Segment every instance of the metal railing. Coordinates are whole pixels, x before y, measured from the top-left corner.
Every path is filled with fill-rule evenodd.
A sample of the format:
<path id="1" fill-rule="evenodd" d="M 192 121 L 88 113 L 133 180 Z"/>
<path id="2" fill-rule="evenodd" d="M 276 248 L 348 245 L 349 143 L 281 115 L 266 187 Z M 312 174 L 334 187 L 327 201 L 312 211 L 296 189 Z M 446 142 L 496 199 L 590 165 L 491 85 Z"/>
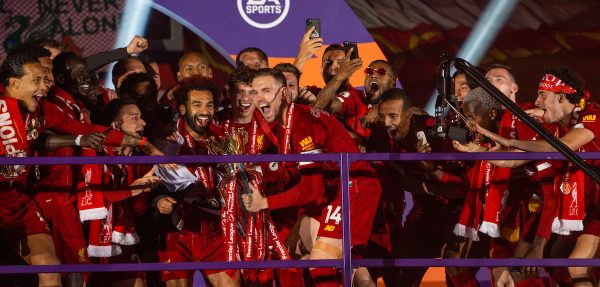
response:
<path id="1" fill-rule="evenodd" d="M 541 267 L 560 266 L 600 266 L 600 259 L 558 259 L 554 258 L 532 259 L 518 259 L 514 258 L 502 259 L 351 259 L 350 244 L 349 183 L 349 167 L 351 162 L 360 161 L 377 161 L 478 160 L 566 160 L 560 153 L 522 153 L 498 152 L 496 153 L 386 153 L 296 154 L 286 155 L 274 154 L 252 155 L 163 156 L 159 157 L 143 156 L 119 157 L 30 157 L 26 158 L 12 157 L 0 158 L 0 165 L 43 165 L 66 164 L 112 164 L 201 163 L 238 162 L 297 162 L 304 161 L 339 162 L 342 187 L 343 240 L 343 258 L 336 260 L 310 260 L 222 262 L 193 262 L 102 264 L 27 266 L 21 265 L 8 265 L 0 266 L 0 274 L 91 272 L 116 272 L 139 271 L 232 269 L 292 268 L 334 267 L 342 270 L 344 286 L 351 286 L 352 269 L 361 266 L 396 267 L 440 267 L 453 266 L 457 267 L 470 266 L 488 267 L 505 266 L 537 266 Z M 600 159 L 600 153 L 579 153 L 582 159 Z M 194 282 L 194 286 L 203 286 L 203 282 Z"/>

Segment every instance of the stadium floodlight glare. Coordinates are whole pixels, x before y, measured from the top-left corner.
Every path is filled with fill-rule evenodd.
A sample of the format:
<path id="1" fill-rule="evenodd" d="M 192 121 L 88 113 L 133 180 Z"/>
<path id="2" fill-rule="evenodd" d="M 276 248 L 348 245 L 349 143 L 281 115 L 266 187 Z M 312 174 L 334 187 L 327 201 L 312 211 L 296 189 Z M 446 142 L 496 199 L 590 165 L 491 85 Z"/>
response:
<path id="1" fill-rule="evenodd" d="M 506 22 L 519 1 L 517 0 L 491 0 L 475 24 L 471 32 L 459 51 L 457 57 L 464 59 L 477 66 L 485 54 Z M 432 115 L 435 113 L 435 102 L 437 95 L 437 90 L 429 100 L 425 108 L 428 113 Z"/>
<path id="2" fill-rule="evenodd" d="M 135 35 L 144 35 L 151 7 L 151 0 L 127 0 L 122 14 L 120 18 L 120 23 L 114 48 L 126 47 Z M 109 66 L 108 72 L 105 78 L 105 87 L 110 88 L 115 88 L 112 83 L 112 76 L 111 72 L 114 63 Z"/>

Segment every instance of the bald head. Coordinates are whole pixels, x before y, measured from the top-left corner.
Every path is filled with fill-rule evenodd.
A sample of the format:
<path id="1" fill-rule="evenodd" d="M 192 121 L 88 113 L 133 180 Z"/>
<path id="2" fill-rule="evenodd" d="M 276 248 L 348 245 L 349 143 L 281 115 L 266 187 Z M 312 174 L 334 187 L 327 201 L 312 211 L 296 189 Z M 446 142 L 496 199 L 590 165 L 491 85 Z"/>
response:
<path id="1" fill-rule="evenodd" d="M 180 81 L 191 77 L 195 75 L 201 75 L 206 78 L 213 78 L 212 69 L 209 64 L 207 57 L 200 53 L 195 51 L 184 53 L 184 55 L 180 58 L 178 65 L 177 79 Z"/>

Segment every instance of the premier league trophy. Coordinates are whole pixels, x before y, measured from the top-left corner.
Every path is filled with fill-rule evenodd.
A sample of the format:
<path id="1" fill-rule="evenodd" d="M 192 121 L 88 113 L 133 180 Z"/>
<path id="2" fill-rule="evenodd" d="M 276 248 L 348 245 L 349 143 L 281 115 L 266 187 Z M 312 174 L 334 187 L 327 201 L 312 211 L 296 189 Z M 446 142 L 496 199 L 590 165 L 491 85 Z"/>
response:
<path id="1" fill-rule="evenodd" d="M 276 251 L 281 259 L 286 260 L 290 258 L 281 241 L 267 210 L 252 213 L 247 211 L 242 203 L 242 194 L 252 194 L 251 184 L 262 193 L 264 189 L 262 183 L 262 174 L 250 168 L 250 164 L 226 162 L 217 165 L 223 173 L 223 177 L 217 185 L 217 190 L 224 204 L 221 213 L 221 220 L 227 251 L 227 261 L 271 260 L 271 253 L 267 251 L 270 245 Z M 209 154 L 220 155 L 237 155 L 244 154 L 246 145 L 248 141 L 248 133 L 242 129 L 235 129 L 220 137 L 213 137 L 206 141 Z M 273 277 L 260 270 L 244 270 L 243 275 L 252 285 L 256 284 L 261 285 L 268 282 L 262 282 Z"/>

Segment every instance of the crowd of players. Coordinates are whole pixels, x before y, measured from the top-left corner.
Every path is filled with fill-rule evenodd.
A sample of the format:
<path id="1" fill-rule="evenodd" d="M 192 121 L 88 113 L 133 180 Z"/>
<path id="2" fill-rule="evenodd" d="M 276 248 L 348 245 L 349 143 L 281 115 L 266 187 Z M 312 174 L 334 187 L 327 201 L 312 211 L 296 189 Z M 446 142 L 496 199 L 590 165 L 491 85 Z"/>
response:
<path id="1" fill-rule="evenodd" d="M 411 104 L 411 96 L 396 86 L 397 70 L 384 59 L 371 62 L 363 69 L 363 62 L 335 43 L 326 47 L 321 62 L 324 87 L 299 87 L 301 73 L 317 73 L 303 70 L 304 63 L 323 48 L 323 38 L 309 39 L 310 31 L 303 37 L 296 62 L 269 67 L 266 54 L 256 47 L 241 50 L 236 59 L 237 67 L 226 87 L 217 87 L 212 80 L 213 70 L 207 57 L 198 51 L 187 52 L 179 59 L 176 87 L 162 87 L 156 62 L 146 56 L 132 56 L 147 49 L 146 39 L 137 36 L 124 48 L 83 58 L 62 50 L 53 40 L 19 45 L 4 58 L 0 67 L 0 154 L 4 156 L 56 156 L 207 155 L 212 142 L 243 129 L 242 154 L 296 154 L 385 152 L 555 151 L 550 145 L 459 71 L 453 76 L 456 117 L 472 136 L 464 143 L 434 136 L 435 119 Z M 595 258 L 600 228 L 597 185 L 569 162 L 553 161 L 480 160 L 476 161 L 403 162 L 354 162 L 350 169 L 350 200 L 352 256 L 367 258 Z M 197 262 L 242 260 L 245 256 L 230 243 L 238 229 L 228 227 L 227 198 L 219 198 L 222 166 L 211 164 L 89 164 L 81 165 L 0 165 L 0 237 L 4 264 L 10 264 L 13 252 L 31 265 L 148 262 Z M 270 259 L 342 259 L 342 224 L 339 167 L 328 162 L 268 163 L 245 165 L 261 177 L 248 183 L 252 192 L 243 194 L 232 208 L 270 217 L 276 230 L 269 235 L 283 242 L 283 251 L 274 239 L 262 247 Z M 591 101 L 582 79 L 567 68 L 555 67 L 541 72 L 536 102 L 520 106 L 573 151 L 600 152 L 595 133 L 600 132 L 600 107 Z M 339 286 L 339 274 L 335 268 L 289 269 L 274 270 L 204 270 L 205 279 L 213 286 L 286 286 Z M 123 272 L 112 274 L 38 274 L 39 286 L 158 286 L 191 286 L 192 271 L 161 271 L 160 280 L 151 272 Z M 598 282 L 591 267 L 547 268 L 550 279 L 539 278 L 539 268 L 491 267 L 494 286 L 594 286 Z M 379 277 L 388 286 L 419 286 L 427 268 L 362 268 L 355 269 L 353 285 L 374 287 Z M 495 63 L 485 70 L 485 77 L 515 103 L 518 87 L 513 69 Z M 445 268 L 448 286 L 479 286 L 475 276 L 478 268 Z M 102 87 L 95 71 L 116 60 L 112 73 L 115 91 Z M 350 76 L 364 71 L 364 91 L 349 85 Z M 404 223 L 405 191 L 411 193 L 413 205 Z M 259 215 L 256 224 L 271 222 Z"/>

